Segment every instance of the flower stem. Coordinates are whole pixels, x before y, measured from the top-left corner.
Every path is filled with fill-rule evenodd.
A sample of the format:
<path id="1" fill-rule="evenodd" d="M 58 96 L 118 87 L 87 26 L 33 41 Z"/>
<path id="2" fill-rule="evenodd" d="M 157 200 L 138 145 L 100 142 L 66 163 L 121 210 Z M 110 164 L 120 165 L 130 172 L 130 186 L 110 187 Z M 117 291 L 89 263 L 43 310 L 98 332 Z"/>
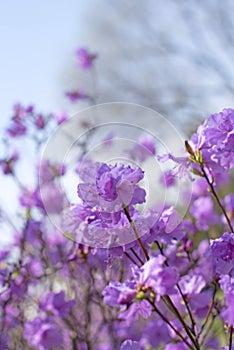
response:
<path id="1" fill-rule="evenodd" d="M 124 252 L 124 253 L 133 264 L 139 267 L 135 260 L 131 257 L 131 255 L 126 252 Z"/>
<path id="2" fill-rule="evenodd" d="M 230 326 L 229 333 L 230 331 L 229 336 L 229 350 L 232 350 L 232 344 L 233 330 L 233 326 Z"/>
<path id="3" fill-rule="evenodd" d="M 188 314 L 190 318 L 191 324 L 192 332 L 195 336 L 195 331 L 196 323 L 194 319 L 193 315 L 188 302 L 185 297 L 179 284 L 178 282 L 176 285 L 184 303 L 187 310 Z M 161 255 L 165 256 L 163 250 L 163 249 L 160 245 L 158 241 L 155 241 L 156 244 L 161 254 Z M 169 265 L 166 259 L 165 264 L 166 266 L 170 266 Z"/>
<path id="4" fill-rule="evenodd" d="M 134 222 L 131 217 L 129 212 L 128 207 L 124 207 L 124 212 L 133 230 L 137 240 L 147 260 L 149 260 L 149 256 L 147 251 L 142 242 L 139 236 Z"/>
<path id="5" fill-rule="evenodd" d="M 164 296 L 164 297 L 168 304 L 170 306 L 174 313 L 177 317 L 184 328 L 184 329 L 191 341 L 194 345 L 196 350 L 200 350 L 200 347 L 198 342 L 195 338 L 194 340 L 193 334 L 192 334 L 190 329 L 177 309 L 173 303 L 170 297 L 168 296 Z"/>
<path id="6" fill-rule="evenodd" d="M 199 339 L 204 330 L 204 328 L 205 328 L 207 324 L 211 314 L 212 314 L 212 311 L 214 306 L 216 293 L 217 291 L 217 287 L 215 282 L 214 287 L 214 288 L 211 302 L 209 306 L 207 314 L 203 323 L 201 327 L 201 329 L 197 337 L 197 339 Z"/>
<path id="7" fill-rule="evenodd" d="M 227 222 L 228 226 L 230 230 L 230 232 L 233 232 L 233 228 L 230 220 L 227 214 L 225 209 L 220 200 L 217 193 L 216 192 L 212 182 L 210 181 L 208 176 L 205 170 L 203 165 L 201 165 L 201 169 L 202 173 L 208 184 L 212 193 L 216 200 L 218 205 L 223 213 Z"/>
<path id="8" fill-rule="evenodd" d="M 185 337 L 176 329 L 173 325 L 164 315 L 155 305 L 152 301 L 147 299 L 152 306 L 154 311 L 159 315 L 164 322 L 168 324 L 173 331 L 178 335 L 189 348 L 189 349 L 193 350 L 193 348 L 191 344 L 189 344 L 189 343 Z"/>

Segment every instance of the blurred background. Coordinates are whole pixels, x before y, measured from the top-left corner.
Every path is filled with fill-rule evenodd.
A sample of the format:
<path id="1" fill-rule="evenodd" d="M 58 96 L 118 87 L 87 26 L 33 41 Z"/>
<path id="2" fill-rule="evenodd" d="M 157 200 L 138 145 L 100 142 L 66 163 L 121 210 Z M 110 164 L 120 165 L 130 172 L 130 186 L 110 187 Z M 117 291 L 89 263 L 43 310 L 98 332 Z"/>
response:
<path id="1" fill-rule="evenodd" d="M 230 0 L 180 0 L 148 0 L 143 2 L 139 0 L 64 0 L 36 1 L 23 0 L 19 2 L 0 2 L 0 38 L 1 48 L 0 63 L 1 105 L 1 126 L 5 125 L 10 117 L 12 104 L 19 102 L 26 104 L 34 103 L 41 112 L 54 112 L 65 109 L 72 114 L 83 107 L 85 103 L 69 104 L 63 93 L 74 88 L 79 88 L 95 95 L 95 103 L 118 101 L 132 102 L 153 108 L 174 122 L 178 128 L 188 132 L 203 119 L 212 113 L 217 112 L 223 108 L 233 106 L 234 76 L 233 62 L 234 50 L 234 2 Z M 99 53 L 92 73 L 78 70 L 75 59 L 75 50 L 79 47 L 86 47 L 92 52 Z"/>

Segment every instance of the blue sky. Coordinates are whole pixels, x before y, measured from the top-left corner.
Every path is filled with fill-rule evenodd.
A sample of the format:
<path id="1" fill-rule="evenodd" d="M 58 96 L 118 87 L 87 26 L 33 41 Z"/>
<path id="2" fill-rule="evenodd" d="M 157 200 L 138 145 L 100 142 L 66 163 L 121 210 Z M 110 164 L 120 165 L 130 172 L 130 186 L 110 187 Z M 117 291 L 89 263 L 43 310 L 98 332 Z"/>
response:
<path id="1" fill-rule="evenodd" d="M 0 9 L 0 47 L 1 51 L 0 60 L 0 85 L 1 107 L 1 127 L 5 124 L 11 113 L 11 106 L 16 102 L 21 102 L 25 104 L 34 103 L 43 111 L 53 111 L 58 110 L 61 106 L 61 99 L 63 96 L 63 90 L 61 84 L 61 76 L 68 62 L 72 62 L 72 58 L 76 47 L 86 45 L 81 39 L 84 26 L 82 19 L 82 15 L 86 5 L 85 0 L 62 0 L 38 1 L 23 0 L 15 1 L 1 2 Z"/>

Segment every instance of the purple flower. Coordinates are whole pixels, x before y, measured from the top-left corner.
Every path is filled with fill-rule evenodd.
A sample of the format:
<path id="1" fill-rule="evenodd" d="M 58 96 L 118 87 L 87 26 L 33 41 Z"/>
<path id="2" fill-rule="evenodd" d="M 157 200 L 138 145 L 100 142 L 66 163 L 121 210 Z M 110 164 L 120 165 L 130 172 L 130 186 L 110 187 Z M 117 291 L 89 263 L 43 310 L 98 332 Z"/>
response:
<path id="1" fill-rule="evenodd" d="M 66 317 L 74 305 L 75 304 L 75 300 L 73 300 L 65 301 L 65 295 L 64 291 L 59 292 L 61 293 L 55 293 L 51 292 L 44 296 L 40 302 L 40 309 L 51 313 L 60 317 Z"/>
<path id="2" fill-rule="evenodd" d="M 142 334 L 141 343 L 142 345 L 149 344 L 154 348 L 158 348 L 162 343 L 168 343 L 171 339 L 169 335 L 168 328 L 164 326 L 166 325 L 162 319 L 158 318 L 150 318 L 152 319 L 148 319 L 147 323 L 144 328 L 144 333 Z"/>
<path id="3" fill-rule="evenodd" d="M 0 341 L 0 349 L 3 350 L 7 350 L 9 349 L 7 336 L 6 335 L 2 335 Z"/>
<path id="4" fill-rule="evenodd" d="M 103 146 L 107 148 L 110 148 L 108 147 L 112 146 L 115 134 L 113 133 L 115 132 L 111 132 L 107 134 L 102 141 L 103 142 Z"/>
<path id="5" fill-rule="evenodd" d="M 146 160 L 150 157 L 154 156 L 156 154 L 155 143 L 154 138 L 150 135 L 142 135 L 138 140 L 136 145 L 131 149 L 126 151 L 130 156 L 133 160 L 140 160 L 138 161 L 143 162 Z"/>
<path id="6" fill-rule="evenodd" d="M 232 225 L 234 226 L 234 195 L 232 192 L 225 197 L 223 203 L 224 201 L 224 206 L 226 209 L 227 214 L 230 220 Z M 226 219 L 223 215 L 222 217 L 222 221 L 225 225 L 226 223 Z"/>
<path id="7" fill-rule="evenodd" d="M 43 276 L 44 271 L 43 270 L 43 264 L 41 260 L 42 259 L 37 258 L 31 259 L 29 258 L 27 263 L 28 265 L 28 269 L 30 276 L 38 278 Z"/>
<path id="8" fill-rule="evenodd" d="M 53 324 L 48 321 L 44 321 L 40 318 L 36 318 L 30 322 L 25 323 L 24 333 L 25 337 L 32 346 L 39 350 L 51 350 L 55 347 L 61 346 L 63 343 L 63 336 L 60 329 L 59 329 L 57 325 Z"/>
<path id="9" fill-rule="evenodd" d="M 190 209 L 190 212 L 192 215 L 196 220 L 196 225 L 199 230 L 208 230 L 209 226 L 212 225 L 216 224 L 218 220 L 218 217 L 214 210 L 214 205 L 212 200 L 210 197 L 206 196 L 207 197 L 200 197 L 194 201 Z"/>
<path id="10" fill-rule="evenodd" d="M 53 115 L 53 116 L 57 123 L 59 125 L 68 120 L 68 114 L 66 112 L 62 111 L 63 112 L 60 112 L 56 114 Z"/>
<path id="11" fill-rule="evenodd" d="M 211 241 L 210 248 L 210 254 L 212 259 L 213 267 L 214 274 L 223 275 L 221 274 L 226 274 L 231 276 L 234 277 L 234 234 L 232 233 L 225 233 L 219 238 Z"/>
<path id="12" fill-rule="evenodd" d="M 169 171 L 165 171 L 161 176 L 160 179 L 160 183 L 166 187 L 170 187 L 174 185 L 175 185 L 176 181 L 175 176 L 171 170 L 167 170 Z"/>
<path id="13" fill-rule="evenodd" d="M 138 187 L 137 183 L 142 179 L 144 175 L 143 171 L 139 168 L 132 169 L 130 166 L 124 166 L 123 164 L 115 165 L 108 165 L 104 163 L 92 165 L 90 163 L 86 164 L 92 167 L 81 167 L 80 171 L 78 170 L 80 177 L 84 179 L 84 183 L 78 185 L 78 195 L 82 200 L 83 202 L 92 207 L 98 206 L 100 208 L 104 211 L 119 211 L 125 206 L 127 206 L 144 203 L 146 194 L 144 189 Z"/>
<path id="14" fill-rule="evenodd" d="M 26 126 L 21 122 L 17 121 L 15 121 L 7 130 L 7 131 L 9 135 L 9 136 L 13 137 L 17 137 L 25 135 L 27 130 Z"/>
<path id="15" fill-rule="evenodd" d="M 124 305 L 128 305 L 132 302 L 135 297 L 137 293 L 137 291 L 134 284 L 129 283 L 110 282 L 110 284 L 106 287 L 105 288 L 103 292 L 104 300 L 105 303 L 112 306 Z"/>
<path id="16" fill-rule="evenodd" d="M 139 316 L 145 318 L 143 319 L 147 319 L 151 316 L 152 312 L 152 307 L 148 301 L 146 300 L 141 300 L 131 304 L 126 310 L 122 311 L 120 315 L 120 319 L 124 319 L 125 320 L 128 327 L 136 320 Z"/>
<path id="17" fill-rule="evenodd" d="M 206 281 L 204 279 L 202 275 L 189 275 L 187 274 L 180 279 L 180 286 L 184 294 L 187 295 L 199 294 L 206 285 Z"/>
<path id="18" fill-rule="evenodd" d="M 58 163 L 53 163 L 48 160 L 43 159 L 37 166 L 38 172 L 38 173 L 41 184 L 48 183 L 52 181 L 57 177 L 62 176 L 65 174 L 66 170 L 66 168 L 64 164 Z"/>
<path id="19" fill-rule="evenodd" d="M 234 165 L 233 148 L 234 150 L 234 110 L 230 108 L 226 108 L 222 112 L 212 115 L 198 128 L 197 133 L 194 134 L 191 139 L 191 143 L 194 150 L 200 150 L 202 153 L 203 162 L 206 167 L 212 174 L 219 173 L 225 170 L 232 168 Z"/>
<path id="20" fill-rule="evenodd" d="M 80 48 L 76 51 L 76 55 L 78 62 L 80 68 L 85 70 L 91 68 L 93 65 L 94 60 L 97 58 L 97 54 L 95 53 L 91 53 L 85 48 Z"/>
<path id="21" fill-rule="evenodd" d="M 120 350 L 141 350 L 141 348 L 138 342 L 136 341 L 134 341 L 130 339 L 126 340 L 122 343 Z"/>
<path id="22" fill-rule="evenodd" d="M 19 200 L 22 207 L 31 208 L 35 206 L 37 206 L 38 202 L 38 195 L 37 191 L 26 189 L 28 190 L 23 190 L 22 194 L 20 196 Z"/>
<path id="23" fill-rule="evenodd" d="M 175 293 L 175 286 L 178 281 L 179 277 L 178 273 L 174 268 L 168 267 L 164 265 L 166 258 L 160 255 L 152 258 L 148 261 L 140 268 L 133 268 L 133 279 L 124 283 L 120 283 L 112 282 L 104 289 L 103 293 L 104 297 L 104 301 L 110 305 L 114 306 L 121 305 L 129 305 L 134 301 L 134 297 L 137 300 L 143 300 L 148 294 L 148 292 L 153 292 L 156 296 L 158 302 L 161 296 Z M 132 308 L 129 312 L 132 312 Z"/>
<path id="24" fill-rule="evenodd" d="M 14 170 L 14 167 L 19 158 L 19 156 L 17 152 L 15 151 L 13 151 L 8 158 L 2 159 L 0 161 L 0 167 L 2 168 L 3 174 L 7 175 L 9 174 L 13 174 Z"/>
<path id="25" fill-rule="evenodd" d="M 40 188 L 40 193 L 41 199 L 43 203 L 44 209 L 50 214 L 60 214 L 64 207 L 65 197 L 65 196 L 59 186 L 53 183 L 44 183 Z"/>
<path id="26" fill-rule="evenodd" d="M 230 325 L 234 325 L 234 278 L 229 276 L 230 275 L 222 275 L 220 278 L 219 282 L 222 289 L 224 293 L 226 301 L 226 307 L 222 312 L 222 314 L 221 314 L 226 323 L 227 323 Z"/>
<path id="27" fill-rule="evenodd" d="M 173 268 L 164 266 L 166 258 L 161 255 L 152 258 L 143 265 L 140 269 L 135 271 L 136 277 L 138 280 L 138 284 L 147 288 L 148 289 L 153 290 L 159 300 L 161 295 L 166 295 L 175 293 L 175 286 L 178 281 L 179 277 L 178 272 Z"/>
<path id="28" fill-rule="evenodd" d="M 36 221 L 32 219 L 29 219 L 26 227 L 23 233 L 24 234 L 24 238 L 27 242 L 29 244 L 33 246 L 37 246 L 41 244 L 40 238 L 42 230 L 43 227 L 41 222 L 40 221 Z M 22 239 L 22 233 L 17 233 L 15 237 L 15 245 L 18 246 L 19 246 Z"/>
<path id="29" fill-rule="evenodd" d="M 39 114 L 35 116 L 35 124 L 38 129 L 43 129 L 45 127 L 46 123 L 44 116 L 41 114 Z"/>
<path id="30" fill-rule="evenodd" d="M 180 240 L 185 234 L 181 220 L 174 207 L 169 207 L 163 211 L 158 219 L 153 222 L 153 227 L 152 225 L 150 231 L 151 241 L 152 241 L 156 239 L 160 242 L 165 243 L 170 243 L 174 240 Z"/>
<path id="31" fill-rule="evenodd" d="M 65 95 L 70 101 L 71 102 L 76 102 L 83 99 L 87 98 L 87 94 L 86 96 L 82 91 L 78 90 L 72 90 L 74 91 L 69 91 L 65 93 Z"/>
<path id="32" fill-rule="evenodd" d="M 225 171 L 234 167 L 234 109 L 225 109 L 221 112 L 210 116 L 203 124 L 199 126 L 196 133 L 192 135 L 192 136 L 186 147 L 189 154 L 187 157 L 176 157 L 171 154 L 167 154 L 163 156 L 159 156 L 158 159 L 163 162 L 169 160 L 171 160 L 178 165 L 176 174 L 177 174 L 181 177 L 187 174 L 191 179 L 190 171 L 191 171 L 198 175 L 202 176 L 201 165 L 202 165 L 211 181 L 219 174 L 221 174 Z"/>
<path id="33" fill-rule="evenodd" d="M 180 178 L 187 176 L 192 180 L 192 178 L 190 172 L 190 162 L 189 157 L 186 156 L 182 157 L 176 157 L 169 153 L 170 154 L 166 154 L 157 157 L 159 161 L 163 163 L 169 160 L 172 160 L 175 164 L 175 170 L 174 175 L 179 177 Z"/>
<path id="34" fill-rule="evenodd" d="M 29 107 L 25 109 L 20 103 L 18 103 L 13 106 L 13 113 L 12 120 L 17 121 L 22 121 L 26 118 L 27 114 L 29 111 L 28 109 Z M 33 107 L 31 105 L 31 107 L 33 111 Z"/>

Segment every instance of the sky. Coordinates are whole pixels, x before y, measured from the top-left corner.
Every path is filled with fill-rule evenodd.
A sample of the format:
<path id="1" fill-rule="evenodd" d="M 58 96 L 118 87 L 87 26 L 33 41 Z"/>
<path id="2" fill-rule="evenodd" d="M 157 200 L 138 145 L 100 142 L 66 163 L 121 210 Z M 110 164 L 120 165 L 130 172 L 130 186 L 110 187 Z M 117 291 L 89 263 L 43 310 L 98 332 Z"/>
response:
<path id="1" fill-rule="evenodd" d="M 62 82 L 66 73 L 66 67 L 71 64 L 76 48 L 86 44 L 82 39 L 83 36 L 84 24 L 83 14 L 87 6 L 85 0 L 52 0 L 48 1 L 44 0 L 38 1 L 23 0 L 19 1 L 0 1 L 0 111 L 1 115 L 0 130 L 2 136 L 11 116 L 12 106 L 19 101 L 22 105 L 34 104 L 40 112 L 56 112 L 61 110 L 66 103 L 64 96 L 64 89 Z M 7 213 L 11 213 L 15 211 L 15 207 L 9 199 L 15 198 L 14 193 L 15 189 L 12 183 L 4 182 L 1 192 L 4 196 L 4 201 L 1 197 L 1 203 L 4 207 Z M 11 236 L 4 227 L 4 234 L 0 238 L 0 243 L 9 241 Z M 24 148 L 27 149 L 26 143 Z"/>
<path id="2" fill-rule="evenodd" d="M 44 0 L 38 1 L 23 0 L 19 1 L 0 1 L 0 8 L 0 82 L 1 116 L 1 127 L 6 123 L 10 115 L 12 105 L 17 102 L 28 104 L 32 103 L 37 105 L 41 111 L 48 112 L 57 110 L 60 106 L 63 95 L 61 80 L 64 73 L 66 64 L 73 55 L 76 48 L 85 44 L 82 40 L 83 14 L 86 4 L 85 0 L 52 0 L 48 1 Z"/>

